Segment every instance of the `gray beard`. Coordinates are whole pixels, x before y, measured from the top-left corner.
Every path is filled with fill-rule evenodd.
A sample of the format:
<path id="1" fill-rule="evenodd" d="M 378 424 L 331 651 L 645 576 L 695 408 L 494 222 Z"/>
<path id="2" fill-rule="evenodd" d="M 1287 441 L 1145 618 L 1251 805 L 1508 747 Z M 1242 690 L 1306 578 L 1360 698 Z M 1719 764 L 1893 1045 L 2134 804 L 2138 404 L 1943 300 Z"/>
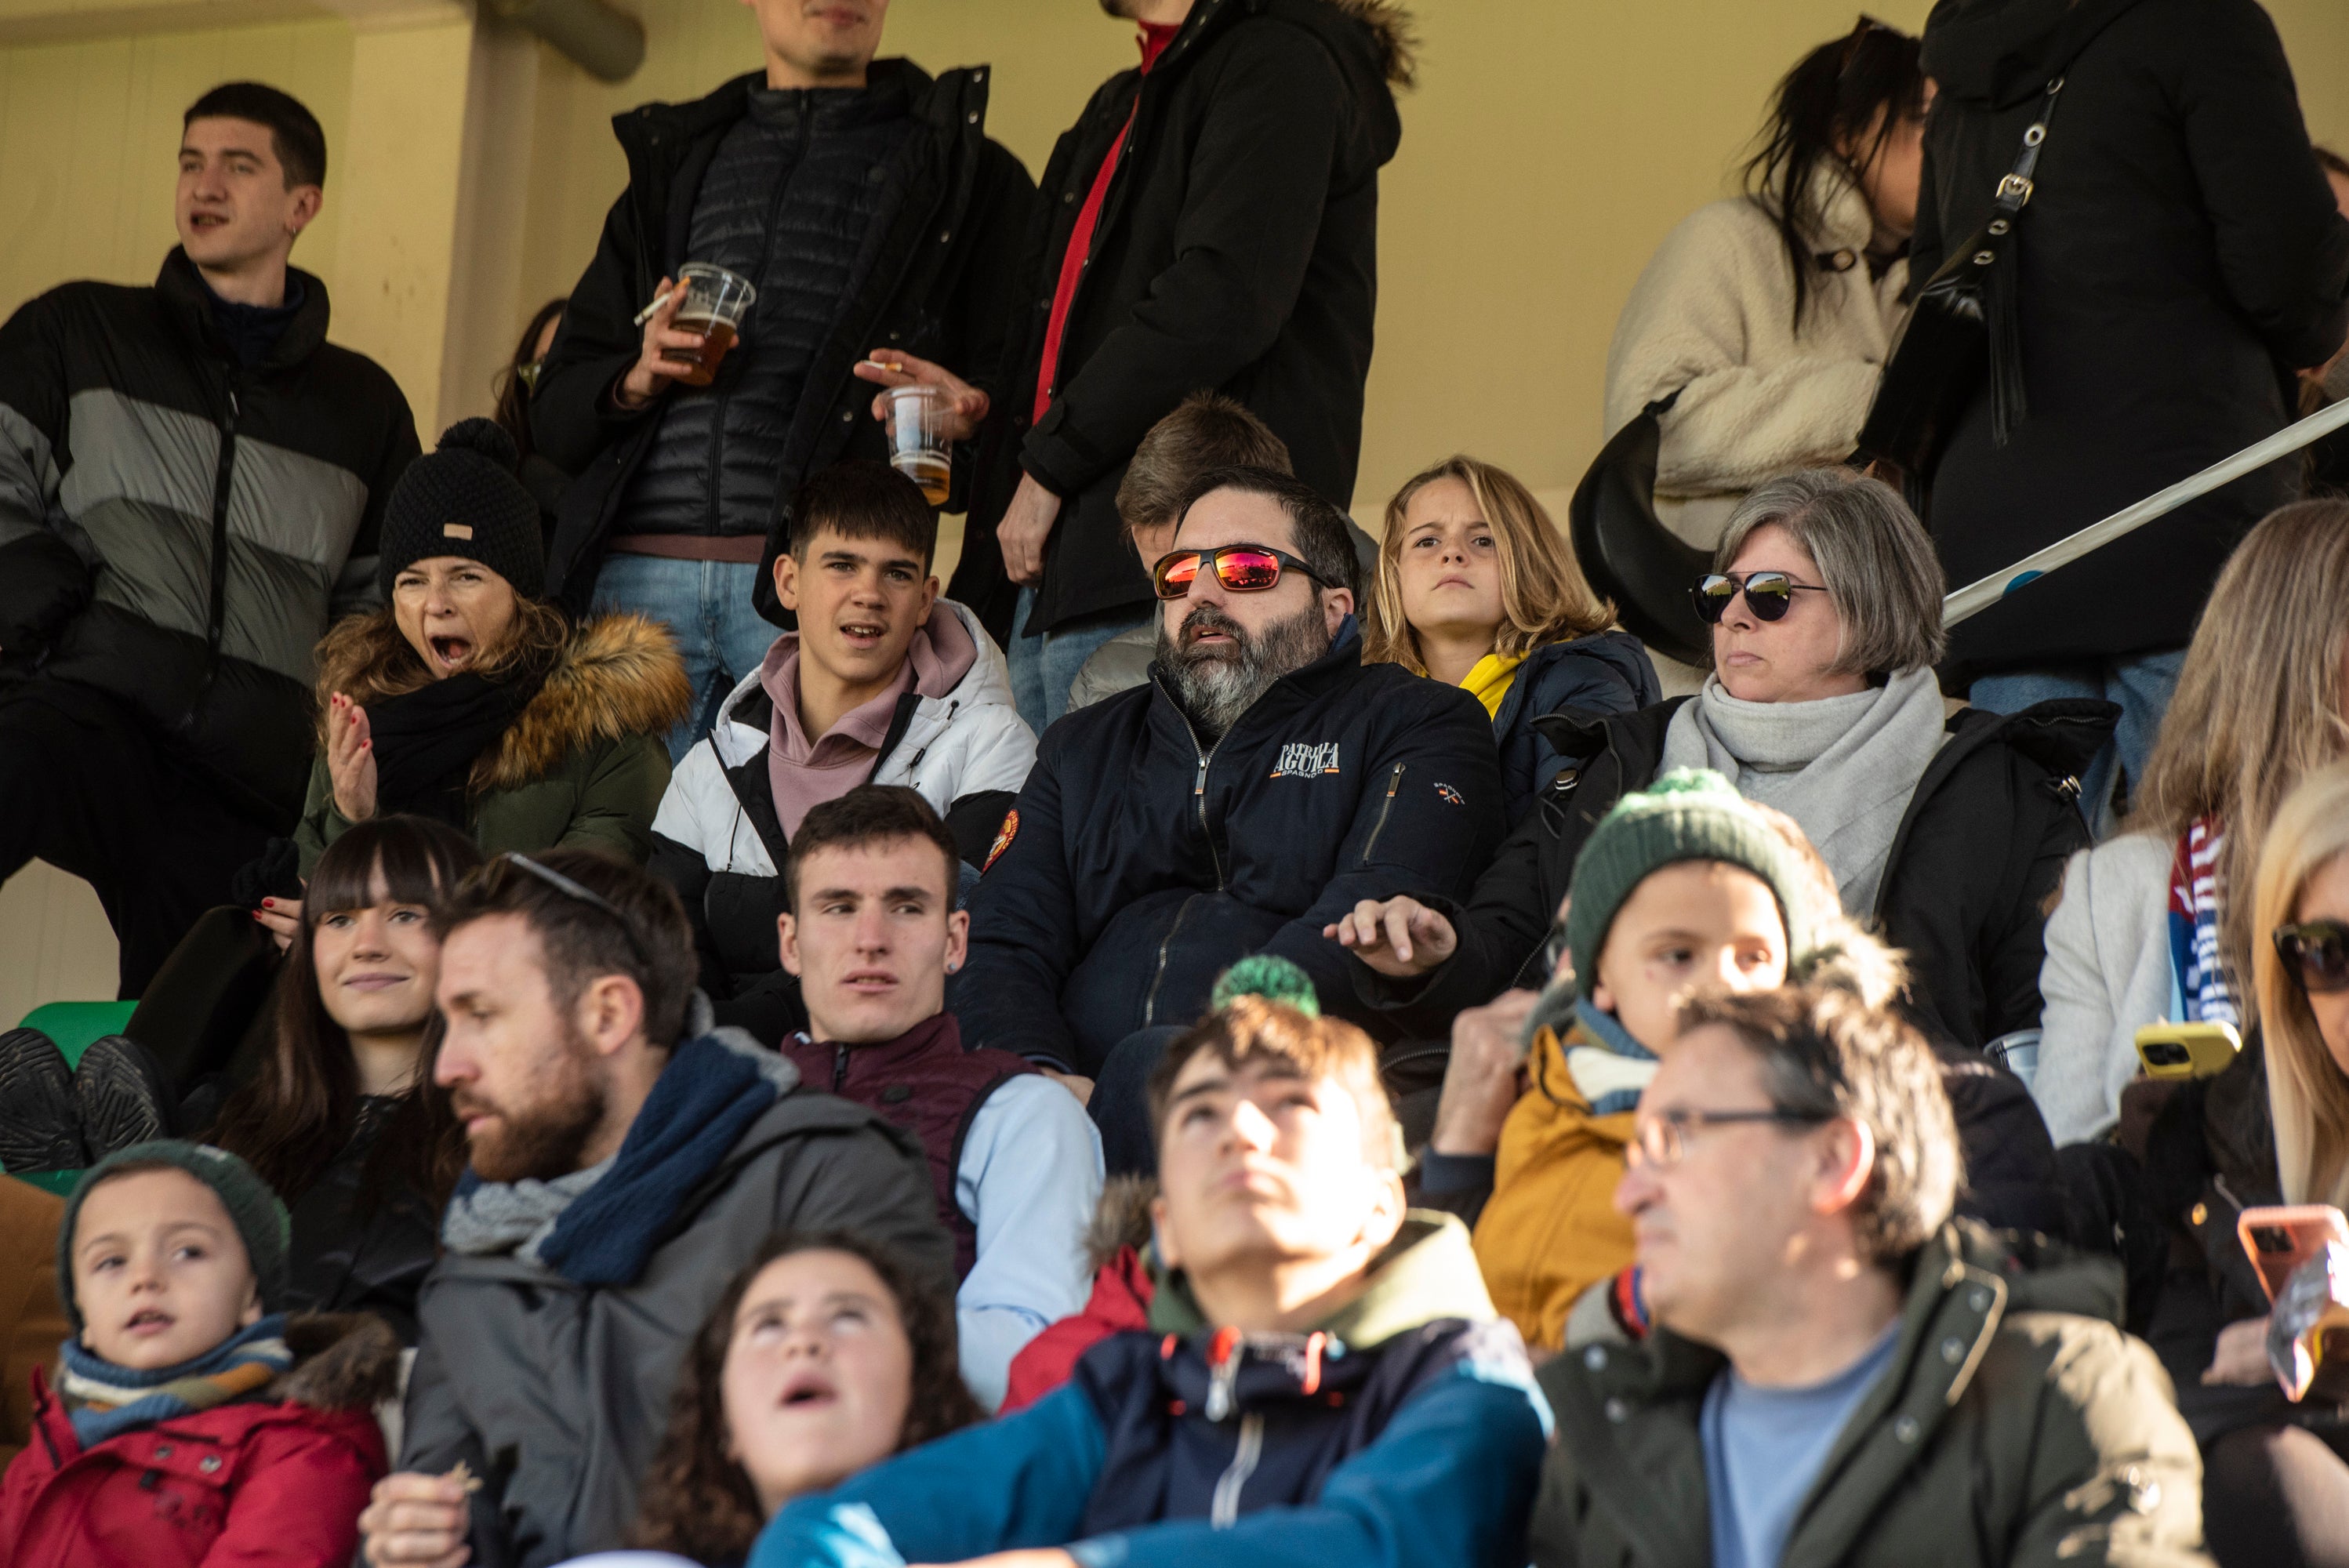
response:
<path id="1" fill-rule="evenodd" d="M 1179 705 L 1201 734 L 1212 746 L 1279 679 L 1323 656 L 1331 645 L 1325 617 L 1318 598 L 1297 615 L 1252 635 L 1225 614 L 1207 605 L 1194 611 L 1176 635 L 1170 636 L 1162 619 L 1156 646 L 1157 664 L 1165 672 Z M 1230 635 L 1235 641 L 1223 648 L 1200 649 L 1195 638 L 1208 628 Z"/>

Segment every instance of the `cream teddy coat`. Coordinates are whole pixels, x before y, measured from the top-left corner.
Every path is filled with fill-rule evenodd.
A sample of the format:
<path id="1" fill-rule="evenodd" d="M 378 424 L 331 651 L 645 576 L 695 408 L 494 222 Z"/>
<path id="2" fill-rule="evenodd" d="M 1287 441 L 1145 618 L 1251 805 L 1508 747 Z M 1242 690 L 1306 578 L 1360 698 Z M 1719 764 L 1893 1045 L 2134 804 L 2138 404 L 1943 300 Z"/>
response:
<path id="1" fill-rule="evenodd" d="M 1610 437 L 1651 401 L 1680 390 L 1679 401 L 1662 418 L 1656 501 L 1665 522 L 1691 542 L 1708 549 L 1717 542 L 1738 501 L 1767 476 L 1787 468 L 1842 461 L 1852 450 L 1904 315 L 1905 259 L 1873 281 L 1864 255 L 1874 224 L 1865 197 L 1844 170 L 1828 168 L 1815 178 L 1834 183 L 1816 237 L 1812 300 L 1799 334 L 1793 324 L 1793 274 L 1772 219 L 1758 201 L 1743 196 L 1702 206 L 1673 230 L 1648 264 L 1619 315 L 1609 355 L 1604 416 Z"/>

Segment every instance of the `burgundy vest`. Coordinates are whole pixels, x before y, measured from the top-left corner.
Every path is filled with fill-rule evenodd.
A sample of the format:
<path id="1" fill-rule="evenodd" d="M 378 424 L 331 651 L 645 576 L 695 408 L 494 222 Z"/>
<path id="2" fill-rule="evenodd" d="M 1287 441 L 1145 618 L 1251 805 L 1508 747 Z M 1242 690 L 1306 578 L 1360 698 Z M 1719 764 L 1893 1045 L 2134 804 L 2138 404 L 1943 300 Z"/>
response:
<path id="1" fill-rule="evenodd" d="M 862 1104 L 917 1139 L 926 1153 L 940 1219 L 955 1240 L 957 1281 L 968 1275 L 976 1259 L 976 1228 L 957 1202 L 957 1172 L 964 1143 L 979 1106 L 1004 1082 L 1038 1070 L 1021 1057 L 991 1048 L 964 1049 L 955 1016 L 943 1011 L 891 1042 L 848 1046 L 814 1042 L 802 1033 L 785 1039 L 781 1051 L 796 1065 L 806 1086 Z"/>

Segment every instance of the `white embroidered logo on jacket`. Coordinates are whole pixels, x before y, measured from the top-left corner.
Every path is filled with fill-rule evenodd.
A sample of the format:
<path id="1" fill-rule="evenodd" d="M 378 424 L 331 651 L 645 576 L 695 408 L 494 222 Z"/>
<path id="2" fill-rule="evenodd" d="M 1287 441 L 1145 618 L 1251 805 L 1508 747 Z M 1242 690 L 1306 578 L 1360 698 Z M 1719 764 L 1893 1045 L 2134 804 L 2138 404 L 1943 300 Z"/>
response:
<path id="1" fill-rule="evenodd" d="M 1285 744 L 1270 778 L 1308 778 L 1340 774 L 1340 742 Z"/>

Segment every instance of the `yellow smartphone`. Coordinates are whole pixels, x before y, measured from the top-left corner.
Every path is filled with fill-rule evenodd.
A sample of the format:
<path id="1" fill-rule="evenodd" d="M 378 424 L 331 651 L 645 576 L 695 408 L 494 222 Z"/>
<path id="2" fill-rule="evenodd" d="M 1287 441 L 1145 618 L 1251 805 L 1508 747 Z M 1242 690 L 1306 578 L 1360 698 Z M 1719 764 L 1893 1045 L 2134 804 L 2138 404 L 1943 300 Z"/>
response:
<path id="1" fill-rule="evenodd" d="M 2222 1022 L 2170 1023 L 2159 1022 L 2139 1028 L 2134 1041 L 2147 1076 L 2155 1078 L 2199 1078 L 2215 1076 L 2232 1064 L 2240 1047 L 2240 1035 L 2232 1026 Z"/>

